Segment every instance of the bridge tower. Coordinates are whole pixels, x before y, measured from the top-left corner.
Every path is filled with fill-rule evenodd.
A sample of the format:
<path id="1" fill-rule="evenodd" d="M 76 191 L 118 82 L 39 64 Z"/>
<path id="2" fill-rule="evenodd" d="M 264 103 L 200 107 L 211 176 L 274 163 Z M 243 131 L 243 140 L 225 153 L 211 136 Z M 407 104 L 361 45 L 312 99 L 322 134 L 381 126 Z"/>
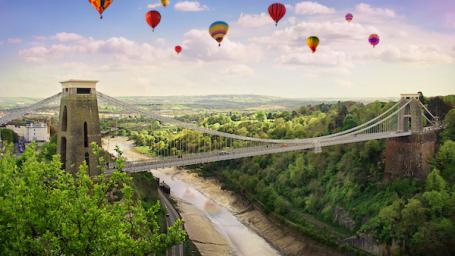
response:
<path id="1" fill-rule="evenodd" d="M 394 179 L 398 177 L 416 177 L 423 180 L 431 170 L 429 162 L 436 151 L 437 139 L 437 133 L 433 131 L 424 131 L 422 120 L 422 107 L 420 103 L 419 94 L 401 94 L 401 107 L 410 100 L 411 102 L 402 110 L 398 112 L 397 129 L 398 132 L 411 132 L 412 134 L 408 136 L 393 138 L 387 140 L 384 153 L 385 163 L 385 174 L 388 179 Z"/>
<path id="2" fill-rule="evenodd" d="M 97 98 L 96 93 L 96 85 L 98 81 L 78 80 L 69 80 L 61 83 L 63 88 L 61 97 L 60 110 L 58 144 L 58 152 L 60 155 L 63 168 L 72 173 L 76 173 L 80 165 L 85 161 L 89 168 L 89 176 L 96 175 L 97 160 L 94 156 L 90 144 L 94 142 L 101 146 L 101 139 Z"/>
<path id="3" fill-rule="evenodd" d="M 398 132 L 405 132 L 410 131 L 414 133 L 418 133 L 423 131 L 422 118 L 422 112 L 420 104 L 420 94 L 416 93 L 417 94 L 401 94 L 400 108 L 410 100 L 411 102 L 403 109 L 398 113 L 398 121 L 397 126 Z"/>

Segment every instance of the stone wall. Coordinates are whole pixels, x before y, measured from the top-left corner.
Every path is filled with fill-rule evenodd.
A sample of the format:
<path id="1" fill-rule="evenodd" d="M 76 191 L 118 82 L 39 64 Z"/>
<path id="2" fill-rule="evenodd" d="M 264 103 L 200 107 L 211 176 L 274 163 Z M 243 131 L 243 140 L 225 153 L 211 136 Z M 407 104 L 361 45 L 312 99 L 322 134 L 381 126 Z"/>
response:
<path id="1" fill-rule="evenodd" d="M 385 178 L 388 180 L 392 180 L 399 177 L 415 177 L 423 180 L 431 170 L 429 163 L 429 161 L 433 156 L 436 151 L 437 143 L 437 134 L 434 132 L 429 132 L 427 133 L 416 134 L 409 136 L 389 139 L 386 144 L 386 148 L 384 152 L 385 166 Z"/>

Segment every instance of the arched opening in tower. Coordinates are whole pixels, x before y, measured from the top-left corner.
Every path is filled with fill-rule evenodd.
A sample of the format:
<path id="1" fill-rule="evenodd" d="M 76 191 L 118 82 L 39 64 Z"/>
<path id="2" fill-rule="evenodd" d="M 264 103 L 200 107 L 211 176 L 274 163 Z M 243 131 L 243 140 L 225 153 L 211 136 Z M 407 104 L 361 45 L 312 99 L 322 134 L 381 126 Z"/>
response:
<path id="1" fill-rule="evenodd" d="M 87 148 L 89 146 L 88 133 L 88 127 L 87 122 L 84 122 L 84 146 Z"/>
<path id="2" fill-rule="evenodd" d="M 62 167 L 64 169 L 66 169 L 67 150 L 67 141 L 65 137 L 61 137 L 61 146 L 60 151 Z"/>
<path id="3" fill-rule="evenodd" d="M 67 108 L 68 107 L 64 106 L 63 113 L 61 119 L 62 117 L 62 122 L 61 131 L 66 132 L 67 130 L 68 117 L 67 116 Z"/>

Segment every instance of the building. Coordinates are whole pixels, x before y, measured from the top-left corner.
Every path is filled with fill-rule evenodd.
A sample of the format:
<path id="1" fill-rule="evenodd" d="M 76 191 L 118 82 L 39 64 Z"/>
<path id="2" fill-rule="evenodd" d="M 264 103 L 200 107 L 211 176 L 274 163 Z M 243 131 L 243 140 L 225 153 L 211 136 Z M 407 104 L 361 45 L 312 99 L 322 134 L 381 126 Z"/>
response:
<path id="1" fill-rule="evenodd" d="M 23 138 L 26 142 L 31 142 L 35 141 L 40 142 L 49 142 L 50 138 L 50 129 L 47 124 L 43 123 L 29 123 L 24 126 L 7 125 L 6 128 L 11 130 L 15 132 L 18 136 Z"/>

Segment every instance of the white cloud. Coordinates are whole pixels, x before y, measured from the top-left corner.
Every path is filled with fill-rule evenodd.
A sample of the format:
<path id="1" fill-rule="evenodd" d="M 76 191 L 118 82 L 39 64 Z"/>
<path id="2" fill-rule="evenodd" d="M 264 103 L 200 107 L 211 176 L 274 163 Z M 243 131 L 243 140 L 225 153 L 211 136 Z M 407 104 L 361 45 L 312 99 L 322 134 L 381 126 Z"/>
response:
<path id="1" fill-rule="evenodd" d="M 162 5 L 161 3 L 151 3 L 153 4 L 148 4 L 147 7 L 149 9 L 155 9 L 163 6 Z"/>
<path id="2" fill-rule="evenodd" d="M 7 41 L 7 43 L 12 44 L 18 44 L 22 43 L 22 39 L 20 38 L 8 38 Z"/>
<path id="3" fill-rule="evenodd" d="M 185 55 L 196 60 L 208 62 L 221 61 L 259 62 L 263 57 L 263 53 L 261 49 L 253 44 L 245 44 L 233 41 L 226 37 L 223 42 L 221 47 L 219 47 L 217 42 L 211 38 L 207 31 L 194 29 L 184 34 L 184 38 L 183 45 L 185 49 Z"/>
<path id="4" fill-rule="evenodd" d="M 99 40 L 89 37 L 84 37 L 80 35 L 72 33 L 59 33 L 52 37 L 54 41 L 49 45 L 40 45 L 25 49 L 19 51 L 19 56 L 29 62 L 46 62 L 54 60 L 71 61 L 92 57 L 95 55 L 106 55 L 116 60 L 124 60 L 130 62 L 147 60 L 148 61 L 155 58 L 160 57 L 164 54 L 164 51 L 157 48 L 148 43 L 138 43 L 122 37 L 113 37 L 106 40 Z"/>
<path id="5" fill-rule="evenodd" d="M 239 18 L 237 22 L 241 27 L 254 28 L 255 28 L 270 24 L 274 24 L 271 18 L 266 13 L 254 14 L 244 14 L 242 13 Z"/>
<path id="6" fill-rule="evenodd" d="M 78 41 L 83 39 L 83 36 L 82 36 L 78 34 L 73 33 L 61 32 L 62 33 L 57 33 L 54 37 L 55 40 L 59 42 L 65 42 Z"/>
<path id="7" fill-rule="evenodd" d="M 208 10 L 208 6 L 204 5 L 197 1 L 181 1 L 183 2 L 179 2 L 174 5 L 174 8 L 179 11 L 191 12 L 195 12 Z"/>
<path id="8" fill-rule="evenodd" d="M 254 75 L 255 72 L 254 69 L 249 66 L 241 64 L 237 64 L 239 65 L 233 65 L 226 68 L 222 71 L 222 74 L 228 75 L 245 76 L 249 76 Z"/>
<path id="9" fill-rule="evenodd" d="M 304 2 L 297 3 L 295 7 L 295 13 L 298 14 L 328 14 L 335 13 L 335 9 L 327 7 L 327 6 L 320 4 L 316 2 L 308 1 L 302 1 Z"/>
<path id="10" fill-rule="evenodd" d="M 395 17 L 396 15 L 395 11 L 391 9 L 383 8 L 375 8 L 365 3 L 361 3 L 357 5 L 355 9 L 357 14 L 361 14 L 368 15 L 378 16 Z"/>

